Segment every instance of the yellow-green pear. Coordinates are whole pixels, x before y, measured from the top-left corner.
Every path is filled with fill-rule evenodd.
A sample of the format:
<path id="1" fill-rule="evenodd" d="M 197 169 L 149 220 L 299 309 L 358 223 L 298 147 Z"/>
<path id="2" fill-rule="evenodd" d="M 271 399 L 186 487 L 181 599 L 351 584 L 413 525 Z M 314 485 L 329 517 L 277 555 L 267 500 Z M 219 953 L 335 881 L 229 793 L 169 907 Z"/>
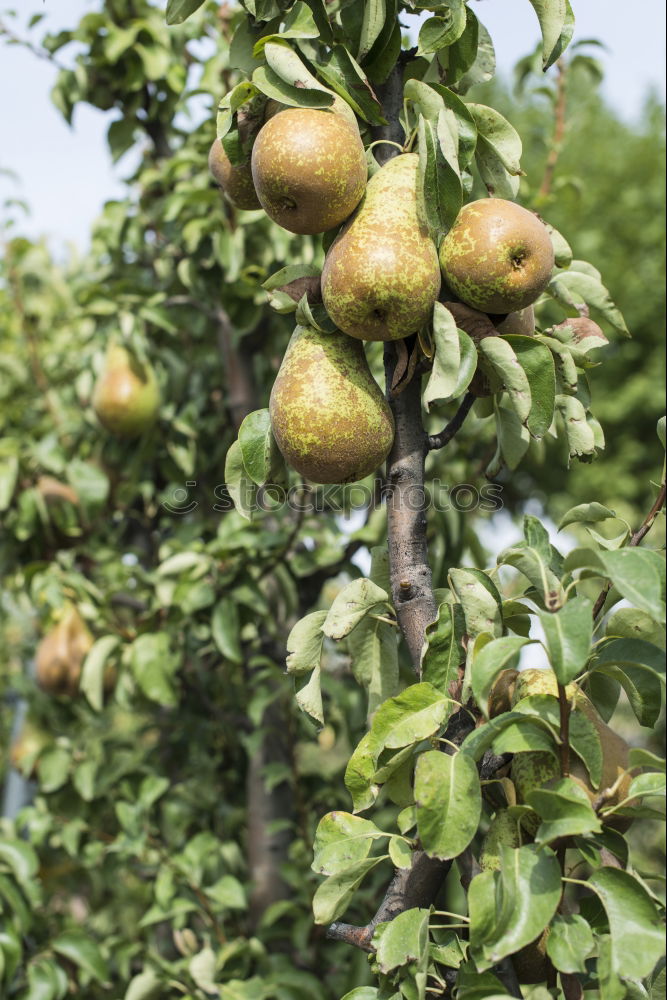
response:
<path id="1" fill-rule="evenodd" d="M 524 309 L 536 301 L 549 282 L 554 264 L 554 252 L 548 230 L 535 215 L 513 202 L 497 198 L 485 198 L 465 205 L 441 245 L 439 255 L 443 275 L 447 284 L 463 302 L 486 313 L 505 314 Z"/>
<path id="2" fill-rule="evenodd" d="M 100 422 L 111 432 L 120 437 L 132 438 L 141 434 L 156 421 L 160 404 L 160 394 L 155 374 L 149 365 L 141 362 L 125 348 L 112 344 L 107 353 L 104 368 L 95 385 L 92 400 L 93 408 Z"/>
<path id="3" fill-rule="evenodd" d="M 250 162 L 237 166 L 233 166 L 226 153 L 220 140 L 216 139 L 211 146 L 208 159 L 209 171 L 229 202 L 237 208 L 247 210 L 257 209 L 261 207 L 253 182 Z"/>
<path id="4" fill-rule="evenodd" d="M 418 212 L 417 197 L 418 155 L 402 154 L 389 161 L 369 181 L 365 195 L 357 210 L 333 243 L 327 255 L 322 275 L 322 293 L 325 306 L 334 323 L 352 337 L 374 341 L 397 340 L 416 332 L 429 321 L 441 284 L 437 251 Z"/>
<path id="5" fill-rule="evenodd" d="M 78 690 L 83 662 L 94 641 L 91 633 L 76 607 L 71 604 L 67 604 L 58 623 L 41 639 L 36 652 L 36 676 L 38 685 L 47 693 L 73 696 Z"/>
<path id="6" fill-rule="evenodd" d="M 253 182 L 261 205 L 272 219 L 288 231 L 299 234 L 318 234 L 338 226 L 354 211 L 365 190 L 367 178 L 367 161 L 357 126 L 353 126 L 340 114 L 329 111 L 300 108 L 289 108 L 274 115 L 261 128 L 254 143 L 251 160 Z"/>
<path id="7" fill-rule="evenodd" d="M 310 327 L 298 326 L 291 339 L 271 393 L 270 412 L 273 434 L 286 461 L 306 479 L 322 484 L 347 483 L 361 479 L 373 472 L 384 462 L 393 442 L 394 424 L 390 408 L 370 372 L 362 344 L 338 332 L 323 333 Z"/>

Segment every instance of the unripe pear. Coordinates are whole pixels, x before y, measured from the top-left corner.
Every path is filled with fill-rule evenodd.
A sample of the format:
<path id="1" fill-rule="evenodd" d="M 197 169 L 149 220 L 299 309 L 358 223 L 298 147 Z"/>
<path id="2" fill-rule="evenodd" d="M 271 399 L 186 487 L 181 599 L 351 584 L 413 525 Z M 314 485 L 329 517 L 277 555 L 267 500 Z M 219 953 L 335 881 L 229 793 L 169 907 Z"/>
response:
<path id="1" fill-rule="evenodd" d="M 515 203 L 503 199 L 486 198 L 465 205 L 441 245 L 439 257 L 444 277 L 448 285 L 462 301 L 486 313 L 504 314 L 523 309 L 536 301 L 549 282 L 554 264 L 554 252 L 548 230 L 535 215 Z"/>
<path id="2" fill-rule="evenodd" d="M 364 148 L 358 130 L 341 115 L 333 112 L 301 108 L 289 108 L 271 117 L 259 131 L 253 147 L 251 162 L 253 182 L 261 205 L 272 219 L 288 231 L 299 234 L 315 234 L 324 232 L 340 224 L 354 211 L 365 190 L 367 177 L 367 164 Z"/>
<path id="3" fill-rule="evenodd" d="M 327 254 L 322 275 L 322 292 L 324 304 L 333 322 L 349 336 L 365 340 L 384 341 L 400 339 L 416 332 L 429 321 L 441 284 L 437 253 L 424 222 L 419 216 L 417 201 L 417 174 L 419 161 L 417 154 L 404 154 L 391 159 L 369 180 L 365 195 L 356 212 L 339 234 Z"/>
<path id="4" fill-rule="evenodd" d="M 548 978 L 551 968 L 551 963 L 546 952 L 547 944 L 551 928 L 546 927 L 540 936 L 510 957 L 520 985 L 533 985 L 545 982 Z"/>
<path id="5" fill-rule="evenodd" d="M 237 166 L 233 166 L 220 140 L 216 139 L 213 143 L 209 153 L 208 162 L 210 173 L 221 189 L 228 201 L 237 208 L 246 210 L 259 209 L 261 206 L 254 187 L 250 162 Z"/>
<path id="6" fill-rule="evenodd" d="M 316 483 L 349 483 L 363 478 L 376 470 L 386 458 L 393 442 L 394 424 L 390 409 L 369 369 L 362 344 L 337 331 L 327 334 L 308 327 L 298 326 L 293 335 L 274 384 L 270 400 L 271 424 L 276 441 L 287 462 L 304 477 Z"/>
<path id="7" fill-rule="evenodd" d="M 68 604 L 60 620 L 41 640 L 36 650 L 36 675 L 38 684 L 46 693 L 74 696 L 78 690 L 82 664 L 94 641 L 93 636 L 74 605 Z"/>
<path id="8" fill-rule="evenodd" d="M 125 348 L 113 344 L 108 350 L 104 368 L 95 385 L 92 400 L 94 410 L 101 423 L 112 433 L 120 437 L 132 438 L 140 435 L 156 421 L 160 404 L 160 395 L 155 373 L 149 365 L 141 362 Z"/>

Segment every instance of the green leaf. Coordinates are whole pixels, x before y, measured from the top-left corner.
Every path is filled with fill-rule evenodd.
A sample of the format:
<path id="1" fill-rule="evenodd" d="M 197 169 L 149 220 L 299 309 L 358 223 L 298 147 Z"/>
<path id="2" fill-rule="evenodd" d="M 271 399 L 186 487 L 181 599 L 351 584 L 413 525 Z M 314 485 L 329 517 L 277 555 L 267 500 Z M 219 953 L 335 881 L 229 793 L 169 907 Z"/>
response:
<path id="1" fill-rule="evenodd" d="M 0 512 L 7 510 L 10 504 L 16 484 L 19 468 L 18 456 L 14 455 L 10 455 L 0 459 Z"/>
<path id="2" fill-rule="evenodd" d="M 340 639 L 349 634 L 362 619 L 375 605 L 387 602 L 389 598 L 388 594 L 369 579 L 362 578 L 353 581 L 345 587 L 336 597 L 329 611 L 322 627 L 323 633 L 333 639 Z"/>
<path id="3" fill-rule="evenodd" d="M 645 889 L 629 872 L 609 867 L 601 867 L 592 873 L 587 884 L 598 896 L 606 912 L 611 936 L 611 968 L 617 975 L 638 980 L 649 975 L 664 952 L 664 931 L 661 927 L 661 921 L 655 905 Z"/>
<path id="4" fill-rule="evenodd" d="M 489 464 L 486 470 L 487 477 L 494 478 L 500 471 L 503 462 L 510 471 L 516 469 L 529 448 L 531 439 L 528 429 L 518 418 L 515 411 L 494 401 L 495 422 L 498 441 L 496 454 Z"/>
<path id="5" fill-rule="evenodd" d="M 665 559 L 653 550 L 629 547 L 617 551 L 599 552 L 598 557 L 607 575 L 621 595 L 637 607 L 644 611 L 663 624 L 665 620 Z"/>
<path id="6" fill-rule="evenodd" d="M 546 608 L 556 609 L 563 605 L 564 593 L 559 577 L 551 569 L 550 562 L 544 551 L 533 547 L 524 542 L 520 541 L 499 554 L 497 558 L 498 565 L 510 565 L 522 573 L 530 582 L 542 599 Z"/>
<path id="7" fill-rule="evenodd" d="M 169 635 L 165 632 L 159 633 L 146 633 L 139 636 L 133 643 L 131 649 L 131 667 L 137 684 L 148 699 L 164 706 L 173 706 L 177 704 L 178 698 L 173 683 L 173 676 L 178 666 L 178 661 L 169 648 Z"/>
<path id="8" fill-rule="evenodd" d="M 418 758 L 415 772 L 414 791 L 417 810 L 417 826 L 422 847 L 429 856 L 449 860 L 459 855 L 469 844 L 475 835 L 480 820 L 482 803 L 480 782 L 475 762 L 469 755 L 461 752 L 449 754 L 434 750 L 423 753 Z"/>
<path id="9" fill-rule="evenodd" d="M 347 638 L 347 644 L 351 659 L 351 666 L 356 680 L 366 688 L 368 696 L 368 712 L 369 718 L 386 699 L 395 695 L 399 688 L 398 643 L 398 629 L 387 622 L 366 616 L 353 630 Z"/>
<path id="10" fill-rule="evenodd" d="M 595 943 L 593 933 L 589 924 L 583 917 L 577 914 L 571 914 L 565 915 L 557 914 L 550 925 L 550 932 L 547 938 L 546 948 L 548 956 L 559 971 L 572 974 L 579 972 L 586 972 L 586 959 L 592 951 Z"/>
<path id="11" fill-rule="evenodd" d="M 384 26 L 387 14 L 387 7 L 386 0 L 364 0 L 364 10 L 359 44 L 358 59 L 362 60 L 370 51 L 374 43 L 381 33 Z"/>
<path id="12" fill-rule="evenodd" d="M 241 663 L 243 658 L 240 636 L 240 626 L 238 606 L 232 597 L 223 597 L 216 604 L 211 615 L 211 630 L 214 641 L 221 654 L 227 659 L 234 663 Z"/>
<path id="13" fill-rule="evenodd" d="M 386 124 L 382 108 L 363 71 L 344 46 L 335 44 L 324 58 L 318 59 L 315 64 L 318 72 L 341 98 L 347 102 L 356 114 L 368 123 L 376 125 Z"/>
<path id="14" fill-rule="evenodd" d="M 551 279 L 546 291 L 558 301 L 571 308 L 577 309 L 584 304 L 598 311 L 605 320 L 617 331 L 625 335 L 629 334 L 624 318 L 612 300 L 608 291 L 598 278 L 593 275 L 576 270 L 569 269 L 558 273 Z"/>
<path id="15" fill-rule="evenodd" d="M 205 890 L 207 896 L 223 908 L 233 910 L 237 910 L 241 911 L 247 909 L 247 900 L 245 891 L 243 886 L 238 879 L 228 874 L 223 876 L 212 885 Z"/>
<path id="16" fill-rule="evenodd" d="M 268 482 L 286 482 L 286 476 L 284 462 L 273 436 L 268 408 L 249 413 L 240 425 L 238 439 L 245 469 L 251 479 L 256 485 L 261 486 Z"/>
<path id="17" fill-rule="evenodd" d="M 582 673 L 590 656 L 593 630 L 592 602 L 584 597 L 575 597 L 567 602 L 564 607 L 554 613 L 538 612 L 545 635 L 546 646 L 552 668 L 560 684 L 565 686 Z"/>
<path id="18" fill-rule="evenodd" d="M 381 972 L 386 974 L 409 963 L 423 964 L 428 961 L 429 947 L 429 921 L 430 913 L 429 909 L 411 908 L 397 915 L 390 921 L 380 924 L 375 931 L 372 942 L 376 950 L 375 956 Z"/>
<path id="19" fill-rule="evenodd" d="M 583 710 L 576 709 L 570 713 L 570 745 L 586 766 L 593 786 L 598 788 L 601 780 L 603 759 L 600 737 L 597 727 L 588 717 Z M 521 699 L 515 707 L 516 712 L 536 715 L 549 725 L 554 733 L 560 730 L 560 712 L 559 703 L 556 697 L 548 694 L 537 694 Z"/>
<path id="20" fill-rule="evenodd" d="M 530 386 L 527 376 L 516 355 L 510 343 L 505 338 L 488 336 L 482 339 L 478 345 L 480 359 L 483 369 L 488 369 L 499 378 L 507 391 L 510 402 L 520 421 L 526 425 L 531 412 L 532 402 Z"/>
<path id="21" fill-rule="evenodd" d="M 450 586 L 463 608 L 466 622 L 466 630 L 469 636 L 473 638 L 483 632 L 487 632 L 493 637 L 501 636 L 503 630 L 502 609 L 502 601 L 495 585 L 486 573 L 475 569 L 451 569 L 449 575 Z"/>
<path id="22" fill-rule="evenodd" d="M 39 866 L 39 861 L 32 847 L 23 841 L 4 836 L 0 843 L 0 862 L 10 868 L 20 885 L 27 885 L 36 874 Z"/>
<path id="23" fill-rule="evenodd" d="M 460 605 L 445 603 L 440 604 L 436 621 L 428 625 L 425 632 L 425 643 L 422 653 L 422 679 L 435 687 L 444 693 L 448 693 L 450 686 L 458 680 L 459 668 L 465 660 L 465 654 L 463 643 L 466 628 L 463 610 Z"/>
<path id="24" fill-rule="evenodd" d="M 606 638 L 624 638 L 641 639 L 665 650 L 665 631 L 654 620 L 649 614 L 638 609 L 625 607 L 616 609 L 610 616 L 606 625 L 605 632 Z"/>
<path id="25" fill-rule="evenodd" d="M 488 716 L 488 699 L 497 676 L 505 669 L 515 666 L 518 658 L 518 654 L 521 648 L 532 641 L 526 637 L 509 636 L 493 640 L 483 647 L 481 651 L 473 657 L 471 673 L 471 687 L 477 704 L 487 718 Z"/>
<path id="26" fill-rule="evenodd" d="M 551 66 L 562 53 L 568 42 L 563 42 L 563 37 L 568 31 L 571 19 L 573 25 L 573 21 L 567 0 L 529 0 L 537 15 L 542 33 L 542 40 L 543 69 L 545 70 Z"/>
<path id="27" fill-rule="evenodd" d="M 83 932 L 70 931 L 61 935 L 50 943 L 53 950 L 67 958 L 84 971 L 92 978 L 103 984 L 109 981 L 109 970 L 106 962 L 98 945 L 90 935 Z"/>
<path id="28" fill-rule="evenodd" d="M 558 526 L 559 531 L 572 524 L 577 523 L 597 523 L 610 518 L 616 518 L 616 512 L 597 502 L 579 504 L 569 509 L 561 519 Z"/>
<path id="29" fill-rule="evenodd" d="M 363 810 L 374 802 L 376 793 L 371 788 L 380 756 L 384 749 L 398 749 L 409 746 L 436 733 L 451 712 L 453 702 L 427 682 L 413 685 L 380 706 L 373 718 L 370 731 L 360 741 L 348 762 L 345 774 L 345 783 L 353 799 L 355 813 Z"/>
<path id="30" fill-rule="evenodd" d="M 533 941 L 549 923 L 556 911 L 561 897 L 561 872 L 557 857 L 549 848 L 539 848 L 535 845 L 527 845 L 518 849 L 501 846 L 501 869 L 497 872 L 483 872 L 471 881 L 468 900 L 470 917 L 470 952 L 480 972 L 490 968 L 499 961 Z"/>
<path id="31" fill-rule="evenodd" d="M 450 0 L 445 4 L 439 5 L 440 15 L 429 18 L 421 24 L 419 33 L 417 57 L 424 56 L 437 51 L 452 44 L 462 35 L 466 25 L 466 10 L 463 0 Z"/>
<path id="32" fill-rule="evenodd" d="M 62 747 L 56 747 L 40 755 L 37 766 L 40 790 L 46 793 L 55 791 L 62 787 L 68 779 L 71 762 L 71 754 Z"/>
<path id="33" fill-rule="evenodd" d="M 289 634 L 286 645 L 287 653 L 286 665 L 288 673 L 299 675 L 309 673 L 320 665 L 324 635 L 322 627 L 327 616 L 327 611 L 315 611 L 299 620 Z"/>
<path id="34" fill-rule="evenodd" d="M 478 727 L 466 737 L 460 751 L 467 753 L 475 760 L 479 760 L 487 750 L 493 747 L 494 752 L 521 752 L 538 749 L 556 756 L 554 734 L 554 728 L 544 719 L 539 716 L 528 716 L 520 711 L 512 711 L 500 715 Z"/>
<path id="35" fill-rule="evenodd" d="M 594 431 L 588 421 L 585 408 L 579 399 L 573 396 L 560 394 L 555 397 L 556 409 L 562 418 L 568 444 L 570 459 L 577 458 L 585 461 L 596 453 L 596 443 Z"/>
<path id="36" fill-rule="evenodd" d="M 384 856 L 363 859 L 342 873 L 328 877 L 316 890 L 313 900 L 313 912 L 316 924 L 328 924 L 338 918 L 345 910 L 353 898 L 359 885 L 367 873 L 382 861 Z"/>
<path id="37" fill-rule="evenodd" d="M 643 773 L 634 778 L 627 793 L 627 798 L 642 797 L 649 796 L 665 797 L 666 791 L 665 774 Z"/>
<path id="38" fill-rule="evenodd" d="M 258 509 L 257 500 L 257 486 L 246 472 L 240 443 L 236 439 L 227 451 L 225 463 L 225 484 L 237 512 L 244 518 L 250 521 L 254 512 Z"/>
<path id="39" fill-rule="evenodd" d="M 563 778 L 556 782 L 549 788 L 537 788 L 527 794 L 527 804 L 538 813 L 542 821 L 535 836 L 535 843 L 545 844 L 562 837 L 602 832 L 602 826 L 591 805 L 588 795 L 576 782 L 569 778 Z"/>
<path id="40" fill-rule="evenodd" d="M 160 992 L 163 990 L 163 982 L 152 969 L 145 969 L 141 973 L 134 977 L 130 982 L 124 996 L 124 1000 L 158 1000 Z"/>
<path id="41" fill-rule="evenodd" d="M 434 402 L 447 402 L 460 396 L 468 387 L 475 373 L 477 362 L 477 351 L 471 338 L 457 327 L 453 316 L 445 306 L 436 302 L 434 306 L 433 319 L 433 335 L 435 350 L 433 365 L 423 396 L 424 405 L 427 411 Z"/>
<path id="42" fill-rule="evenodd" d="M 372 822 L 346 812 L 337 811 L 326 814 L 320 821 L 317 828 L 313 847 L 314 859 L 311 866 L 312 870 L 320 874 L 330 875 L 341 874 L 359 862 L 367 858 L 375 840 L 387 836 Z"/>
<path id="43" fill-rule="evenodd" d="M 664 652 L 659 648 L 643 640 L 627 639 L 616 639 L 601 646 L 591 667 L 592 675 L 599 673 L 613 678 L 623 686 L 633 711 L 641 725 L 653 727 L 657 721 L 661 707 L 662 687 L 665 671 Z"/>
<path id="44" fill-rule="evenodd" d="M 109 480 L 101 468 L 90 462 L 74 459 L 67 465 L 67 477 L 68 481 L 75 491 L 81 503 L 86 509 L 89 514 L 99 510 L 106 500 L 109 492 Z"/>
<path id="45" fill-rule="evenodd" d="M 97 639 L 84 660 L 79 687 L 93 709 L 98 712 L 102 710 L 104 697 L 104 679 L 105 671 L 110 655 L 120 644 L 119 636 L 107 635 Z"/>
<path id="46" fill-rule="evenodd" d="M 311 717 L 320 725 L 324 725 L 323 707 L 321 689 L 321 670 L 319 664 L 311 673 L 308 678 L 298 674 L 295 678 L 295 698 L 299 708 Z"/>
<path id="47" fill-rule="evenodd" d="M 181 24 L 204 4 L 205 0 L 168 0 L 166 12 L 166 22 L 170 25 Z"/>
<path id="48" fill-rule="evenodd" d="M 289 84 L 269 66 L 260 66 L 253 72 L 252 81 L 256 88 L 267 97 L 292 107 L 321 108 L 331 107 L 335 96 L 319 85 L 306 87 L 300 87 Z M 310 79 L 311 74 L 307 74 Z"/>
<path id="49" fill-rule="evenodd" d="M 478 134 L 478 150 L 481 146 L 486 147 L 487 154 L 493 154 L 508 173 L 513 176 L 521 173 L 520 161 L 522 150 L 522 143 L 519 135 L 512 125 L 497 111 L 493 108 L 478 104 L 468 103 L 467 107 L 476 125 Z"/>
<path id="50" fill-rule="evenodd" d="M 556 388 L 556 379 L 554 359 L 551 351 L 532 336 L 522 336 L 510 335 L 504 338 L 511 347 L 526 376 L 530 388 L 531 408 L 526 424 L 531 435 L 537 439 L 542 438 L 550 428 L 554 417 Z"/>

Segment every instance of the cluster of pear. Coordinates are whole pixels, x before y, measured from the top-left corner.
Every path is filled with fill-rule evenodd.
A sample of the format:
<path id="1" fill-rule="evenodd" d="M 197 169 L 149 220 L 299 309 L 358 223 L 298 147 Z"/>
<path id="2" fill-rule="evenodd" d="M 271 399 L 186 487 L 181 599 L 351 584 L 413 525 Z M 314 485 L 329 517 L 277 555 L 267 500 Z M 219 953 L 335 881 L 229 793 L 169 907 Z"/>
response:
<path id="1" fill-rule="evenodd" d="M 410 152 L 397 155 L 368 178 L 368 163 L 355 116 L 339 97 L 330 110 L 286 109 L 270 101 L 247 163 L 233 167 L 219 139 L 211 147 L 208 166 L 227 199 L 239 208 L 263 208 L 269 217 L 288 231 L 299 234 L 320 234 L 343 225 L 326 254 L 320 285 L 322 303 L 337 330 L 332 333 L 297 326 L 271 394 L 270 411 L 274 436 L 287 462 L 309 480 L 321 483 L 347 483 L 369 475 L 386 459 L 394 439 L 392 412 L 370 373 L 361 341 L 396 341 L 415 333 L 428 324 L 444 276 L 450 297 L 490 314 L 499 322 L 512 312 L 522 332 L 534 332 L 532 313 L 523 316 L 548 283 L 555 259 L 547 229 L 535 216 L 514 204 L 497 198 L 467 204 L 438 250 L 418 209 L 419 156 Z"/>

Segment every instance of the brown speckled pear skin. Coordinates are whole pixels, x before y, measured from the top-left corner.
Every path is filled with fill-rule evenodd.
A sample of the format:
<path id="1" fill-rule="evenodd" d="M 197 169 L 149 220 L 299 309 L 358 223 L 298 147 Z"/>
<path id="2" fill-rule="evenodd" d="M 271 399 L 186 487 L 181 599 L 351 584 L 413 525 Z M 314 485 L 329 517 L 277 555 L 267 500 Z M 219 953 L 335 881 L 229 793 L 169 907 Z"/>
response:
<path id="1" fill-rule="evenodd" d="M 349 336 L 372 341 L 386 341 L 400 339 L 414 333 L 429 320 L 441 283 L 437 250 L 417 212 L 417 183 L 418 155 L 404 154 L 392 159 L 370 179 L 365 195 L 354 216 L 345 226 L 332 245 L 327 255 L 322 275 L 322 291 L 324 304 L 334 323 Z"/>
<path id="2" fill-rule="evenodd" d="M 105 428 L 118 437 L 130 438 L 138 436 L 150 427 L 156 420 L 160 404 L 159 388 L 152 368 L 142 363 L 124 348 L 116 345 L 109 347 L 104 368 L 95 385 L 92 398 L 93 408 L 100 422 Z"/>
<path id="3" fill-rule="evenodd" d="M 237 208 L 247 210 L 259 209 L 261 206 L 254 187 L 250 162 L 236 167 L 232 166 L 220 140 L 216 139 L 211 146 L 208 161 L 209 171 L 229 202 Z"/>
<path id="4" fill-rule="evenodd" d="M 463 302 L 486 313 L 503 314 L 521 310 L 535 302 L 548 284 L 554 264 L 554 253 L 548 230 L 535 215 L 515 203 L 503 199 L 485 198 L 471 203 L 463 207 L 454 225 L 441 244 L 439 256 L 444 278 L 448 285 Z"/>
<path id="5" fill-rule="evenodd" d="M 535 332 L 535 318 L 533 306 L 530 305 L 521 310 L 509 313 L 504 319 L 496 321 L 496 317 L 490 316 L 496 328 L 501 335 L 514 335 L 533 336 Z"/>
<path id="6" fill-rule="evenodd" d="M 315 234 L 322 233 L 340 224 L 354 211 L 365 190 L 367 178 L 367 166 L 364 148 L 358 131 L 339 114 L 327 111 L 291 107 L 272 116 L 261 129 L 254 143 L 251 160 L 253 181 L 260 203 L 270 217 L 286 230 L 298 234 Z"/>
<path id="7" fill-rule="evenodd" d="M 273 433 L 280 449 L 287 462 L 306 479 L 319 484 L 341 484 L 357 481 L 374 472 L 386 459 L 394 438 L 394 421 L 388 405 L 369 369 L 362 344 L 336 331 L 327 335 L 309 327 L 298 326 L 294 332 L 272 390 L 269 407 Z"/>

